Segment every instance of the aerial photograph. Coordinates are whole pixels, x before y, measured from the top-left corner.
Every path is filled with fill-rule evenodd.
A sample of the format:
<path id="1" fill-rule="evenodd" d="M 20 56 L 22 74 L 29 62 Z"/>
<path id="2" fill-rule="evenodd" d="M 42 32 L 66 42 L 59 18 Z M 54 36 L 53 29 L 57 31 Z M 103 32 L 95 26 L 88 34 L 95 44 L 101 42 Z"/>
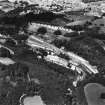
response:
<path id="1" fill-rule="evenodd" d="M 0 105 L 105 105 L 105 0 L 0 0 Z"/>

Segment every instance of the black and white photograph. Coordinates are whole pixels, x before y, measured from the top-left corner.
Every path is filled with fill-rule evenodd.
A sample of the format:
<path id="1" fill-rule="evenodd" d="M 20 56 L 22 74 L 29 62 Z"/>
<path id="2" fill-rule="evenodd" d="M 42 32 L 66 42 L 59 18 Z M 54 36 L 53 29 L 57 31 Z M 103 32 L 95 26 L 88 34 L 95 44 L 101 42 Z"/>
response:
<path id="1" fill-rule="evenodd" d="M 105 105 L 105 0 L 0 0 L 0 105 Z"/>

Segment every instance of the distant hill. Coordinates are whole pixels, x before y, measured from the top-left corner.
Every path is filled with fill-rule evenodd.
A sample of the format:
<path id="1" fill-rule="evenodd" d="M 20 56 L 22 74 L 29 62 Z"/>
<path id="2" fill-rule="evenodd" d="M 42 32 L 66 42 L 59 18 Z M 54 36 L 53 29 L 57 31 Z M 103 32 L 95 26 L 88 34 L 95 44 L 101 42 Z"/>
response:
<path id="1" fill-rule="evenodd" d="M 103 1 L 105 0 L 82 0 L 82 2 L 86 3 L 93 2 Z"/>

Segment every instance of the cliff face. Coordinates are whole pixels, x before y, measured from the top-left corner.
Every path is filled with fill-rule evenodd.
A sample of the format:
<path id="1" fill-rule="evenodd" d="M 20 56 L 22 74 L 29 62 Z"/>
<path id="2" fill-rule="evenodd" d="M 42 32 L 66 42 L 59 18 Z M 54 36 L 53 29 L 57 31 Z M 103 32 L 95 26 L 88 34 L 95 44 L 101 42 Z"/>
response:
<path id="1" fill-rule="evenodd" d="M 83 9 L 89 10 L 87 11 L 89 12 L 85 14 L 90 15 L 98 15 L 96 16 L 100 15 L 100 12 L 104 12 L 104 4 L 105 4 L 104 0 L 82 0 L 84 1 L 80 0 L 37 0 L 39 1 L 35 0 L 23 0 L 21 1 L 26 2 L 30 4 L 38 4 L 39 6 L 44 8 L 48 10 L 52 8 L 50 7 L 53 6 L 53 9 L 57 8 L 58 4 L 62 9 L 57 12 L 73 11 L 77 11 Z M 8 11 L 14 9 L 14 7 L 21 5 L 18 3 L 22 0 L 7 0 L 9 1 L 5 0 L 1 0 L 0 3 L 0 8 L 4 11 Z M 18 4 L 15 3 L 17 2 Z"/>
<path id="2" fill-rule="evenodd" d="M 84 1 L 80 0 L 37 0 L 39 1 L 35 0 L 23 0 L 21 1 L 26 2 L 30 4 L 38 4 L 39 6 L 44 8 L 48 10 L 52 9 L 53 12 L 56 12 L 55 10 L 57 10 L 54 8 L 61 8 L 63 9 L 59 9 L 57 12 L 60 13 L 70 11 L 78 11 L 82 9 L 85 9 L 87 11 L 87 10 L 89 11 L 84 14 L 91 16 L 100 16 L 102 15 L 100 14 L 105 12 L 104 9 L 105 8 L 104 4 L 105 4 L 104 0 L 82 0 Z M 16 7 L 20 5 L 19 2 L 22 0 L 7 0 L 9 1 L 5 0 L 6 1 L 2 0 L 0 2 L 0 7 L 3 11 L 7 11 L 15 9 L 13 8 Z M 17 2 L 18 4 L 15 3 Z"/>

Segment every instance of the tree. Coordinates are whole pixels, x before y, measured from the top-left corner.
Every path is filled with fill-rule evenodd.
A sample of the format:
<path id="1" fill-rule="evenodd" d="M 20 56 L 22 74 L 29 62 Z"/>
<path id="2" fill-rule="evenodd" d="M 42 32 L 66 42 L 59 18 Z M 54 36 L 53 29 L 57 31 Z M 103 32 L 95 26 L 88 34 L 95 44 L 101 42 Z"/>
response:
<path id="1" fill-rule="evenodd" d="M 77 32 L 73 32 L 69 33 L 65 33 L 64 36 L 67 37 L 78 37 L 79 35 L 79 33 Z"/>
<path id="2" fill-rule="evenodd" d="M 54 30 L 54 35 L 62 35 L 62 32 L 60 30 L 56 30 L 55 32 Z"/>
<path id="3" fill-rule="evenodd" d="M 40 27 L 37 31 L 38 34 L 43 34 L 47 33 L 47 29 L 44 27 Z"/>
<path id="4" fill-rule="evenodd" d="M 6 49 L 4 48 L 0 48 L 0 57 L 11 57 L 11 56 L 10 52 Z"/>

